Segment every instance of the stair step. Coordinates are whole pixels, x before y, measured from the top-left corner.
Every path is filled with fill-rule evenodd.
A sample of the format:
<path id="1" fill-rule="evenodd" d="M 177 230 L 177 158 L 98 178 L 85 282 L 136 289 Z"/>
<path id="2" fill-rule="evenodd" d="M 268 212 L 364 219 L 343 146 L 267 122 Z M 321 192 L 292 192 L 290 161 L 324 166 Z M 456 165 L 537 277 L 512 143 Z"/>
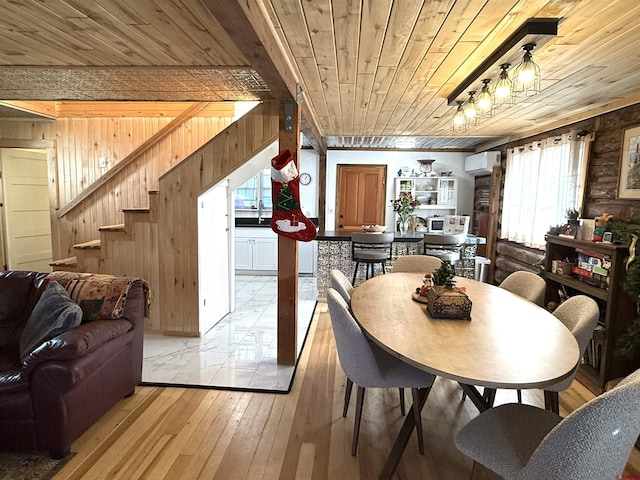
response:
<path id="1" fill-rule="evenodd" d="M 119 232 L 121 231 L 125 231 L 125 224 L 113 224 L 115 225 L 110 225 L 102 226 L 97 229 L 100 231 L 115 231 Z"/>
<path id="2" fill-rule="evenodd" d="M 56 260 L 52 261 L 49 265 L 54 267 L 57 266 L 77 266 L 77 257 L 73 256 L 74 257 L 70 257 L 63 259 Z"/>
<path id="3" fill-rule="evenodd" d="M 98 240 L 95 240 L 87 242 L 76 244 L 74 245 L 74 249 L 100 249 L 101 247 L 101 242 L 98 238 Z"/>

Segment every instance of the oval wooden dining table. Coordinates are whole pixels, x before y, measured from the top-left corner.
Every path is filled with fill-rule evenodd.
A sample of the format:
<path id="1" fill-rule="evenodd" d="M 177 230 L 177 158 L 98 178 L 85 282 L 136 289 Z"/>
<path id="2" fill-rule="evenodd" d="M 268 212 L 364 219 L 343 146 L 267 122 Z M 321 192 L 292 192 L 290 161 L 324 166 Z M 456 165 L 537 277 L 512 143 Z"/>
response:
<path id="1" fill-rule="evenodd" d="M 456 277 L 456 287 L 463 287 L 472 303 L 471 320 L 432 318 L 425 305 L 412 299 L 412 294 L 422 283 L 423 275 L 414 273 L 393 273 L 368 279 L 354 290 L 351 301 L 351 308 L 357 322 L 372 341 L 394 356 L 430 373 L 457 381 L 481 411 L 491 406 L 494 399 L 481 396 L 475 386 L 487 387 L 487 391 L 495 393 L 496 388 L 514 389 L 543 388 L 567 378 L 578 365 L 580 354 L 575 337 L 557 318 L 543 308 L 501 288 L 466 278 Z M 391 478 L 414 427 L 413 415 L 407 415 L 380 478 Z M 412 407 L 421 409 L 426 401 L 427 392 L 421 396 L 419 404 Z"/>

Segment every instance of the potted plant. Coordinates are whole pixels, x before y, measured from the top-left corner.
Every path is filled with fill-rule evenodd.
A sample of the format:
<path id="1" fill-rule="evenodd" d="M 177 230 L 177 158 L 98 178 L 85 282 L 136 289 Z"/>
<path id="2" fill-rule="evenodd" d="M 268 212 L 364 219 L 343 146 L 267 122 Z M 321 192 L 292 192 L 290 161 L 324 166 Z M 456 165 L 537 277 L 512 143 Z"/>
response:
<path id="1" fill-rule="evenodd" d="M 567 210 L 566 210 L 565 214 L 567 221 L 568 224 L 575 224 L 575 225 L 579 224 L 579 211 L 575 209 L 571 208 Z"/>

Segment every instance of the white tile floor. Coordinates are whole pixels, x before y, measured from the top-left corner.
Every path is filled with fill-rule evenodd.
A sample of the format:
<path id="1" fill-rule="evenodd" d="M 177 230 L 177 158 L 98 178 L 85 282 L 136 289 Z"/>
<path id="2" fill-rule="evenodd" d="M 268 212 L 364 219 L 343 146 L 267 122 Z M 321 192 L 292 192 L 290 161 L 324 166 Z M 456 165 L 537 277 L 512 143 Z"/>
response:
<path id="1" fill-rule="evenodd" d="M 287 391 L 294 373 L 294 367 L 278 365 L 276 361 L 277 349 L 277 308 L 276 304 L 277 280 L 276 276 L 253 276 L 237 275 L 236 280 L 236 311 L 229 314 L 203 336 L 198 338 L 169 337 L 158 334 L 145 334 L 143 370 L 143 382 L 149 383 L 195 385 L 230 388 Z M 300 277 L 298 301 L 298 347 L 300 351 L 313 314 L 318 294 L 315 277 Z"/>

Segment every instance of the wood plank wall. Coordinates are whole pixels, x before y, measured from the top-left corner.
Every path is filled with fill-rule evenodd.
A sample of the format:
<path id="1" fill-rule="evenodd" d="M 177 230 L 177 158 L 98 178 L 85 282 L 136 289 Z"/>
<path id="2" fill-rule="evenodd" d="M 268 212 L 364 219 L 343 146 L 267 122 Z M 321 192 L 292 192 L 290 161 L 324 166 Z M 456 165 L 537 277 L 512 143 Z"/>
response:
<path id="1" fill-rule="evenodd" d="M 596 137 L 592 143 L 582 213 L 583 218 L 593 218 L 605 212 L 613 214 L 615 218 L 636 223 L 640 222 L 640 200 L 617 198 L 619 171 L 620 173 L 622 144 L 625 129 L 640 126 L 640 103 L 539 135 L 502 146 L 502 158 L 506 160 L 506 150 L 514 146 L 530 142 L 553 135 L 564 133 L 572 129 L 594 132 Z M 502 240 L 498 239 L 494 275 L 494 281 L 497 285 L 511 272 L 520 269 L 536 270 L 532 264 L 538 261 L 545 253 Z"/>
<path id="2" fill-rule="evenodd" d="M 173 335 L 199 336 L 198 303 L 197 197 L 223 179 L 251 157 L 278 139 L 279 106 L 277 102 L 263 103 L 231 125 L 215 138 L 161 177 L 159 188 L 159 256 L 161 260 L 160 283 L 158 306 L 161 311 L 161 321 L 163 333 Z M 215 248 L 214 244 L 206 248 Z"/>
<path id="3" fill-rule="evenodd" d="M 97 227 L 124 222 L 122 210 L 126 208 L 148 208 L 148 192 L 158 190 L 158 178 L 233 122 L 231 117 L 195 117 L 186 122 L 126 168 L 79 207 L 52 224 L 54 258 L 63 258 L 75 255 L 72 245 L 98 238 Z M 63 118 L 56 120 L 54 125 L 57 148 L 56 167 L 60 205 L 66 204 L 173 119 L 162 117 L 101 117 L 97 118 Z M 101 168 L 98 161 L 105 157 L 107 168 Z"/>

